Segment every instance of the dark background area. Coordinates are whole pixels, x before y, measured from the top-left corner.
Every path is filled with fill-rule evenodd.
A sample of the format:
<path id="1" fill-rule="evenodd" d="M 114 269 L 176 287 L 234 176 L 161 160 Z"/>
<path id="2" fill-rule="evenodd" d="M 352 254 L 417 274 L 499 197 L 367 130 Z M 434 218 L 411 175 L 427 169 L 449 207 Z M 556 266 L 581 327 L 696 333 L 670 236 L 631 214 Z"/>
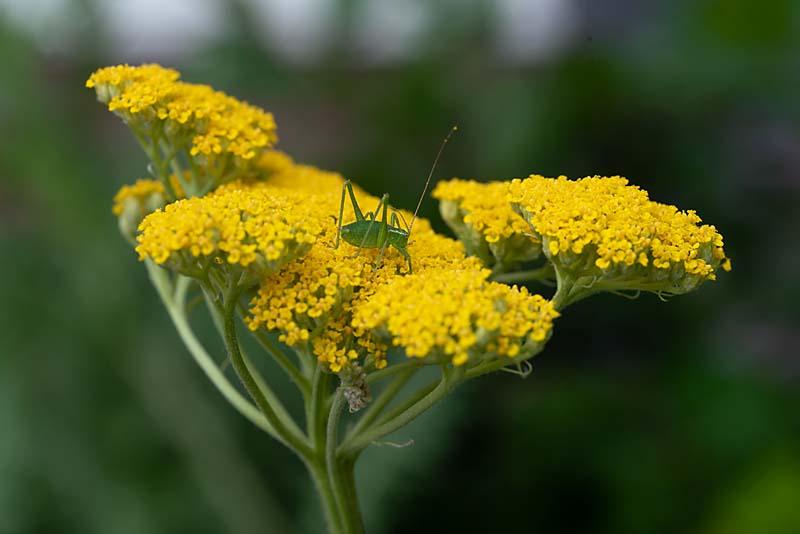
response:
<path id="1" fill-rule="evenodd" d="M 109 202 L 119 186 L 146 175 L 145 159 L 120 121 L 98 104 L 83 82 L 99 65 L 158 61 L 181 70 L 186 81 L 206 83 L 274 112 L 283 149 L 301 161 L 341 172 L 375 194 L 389 192 L 397 206 L 413 207 L 439 143 L 454 122 L 461 128 L 441 161 L 437 177 L 504 179 L 529 175 L 625 175 L 657 200 L 695 210 L 723 233 L 734 270 L 691 294 L 664 302 L 648 294 L 633 302 L 611 295 L 597 296 L 568 309 L 526 381 L 502 372 L 469 384 L 402 433 L 397 440 L 415 439 L 414 447 L 370 449 L 357 476 L 371 533 L 433 532 L 800 533 L 800 247 L 800 4 L 791 0 L 606 0 L 325 2 L 143 2 L 137 11 L 126 2 L 82 1 L 31 2 L 2 0 L 0 9 L 0 534 L 37 533 L 316 532 L 322 523 L 302 465 L 230 409 L 183 349 L 133 253 L 119 236 Z M 446 233 L 434 200 L 426 199 L 421 211 Z"/>

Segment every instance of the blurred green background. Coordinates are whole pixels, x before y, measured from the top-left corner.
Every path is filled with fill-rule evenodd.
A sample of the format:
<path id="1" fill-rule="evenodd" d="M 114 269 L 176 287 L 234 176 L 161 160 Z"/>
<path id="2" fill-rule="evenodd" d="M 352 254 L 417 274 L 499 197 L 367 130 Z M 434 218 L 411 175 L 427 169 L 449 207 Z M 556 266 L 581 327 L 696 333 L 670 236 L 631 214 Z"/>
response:
<path id="1" fill-rule="evenodd" d="M 240 533 L 319 532 L 322 520 L 301 463 L 230 410 L 183 349 L 134 255 L 118 234 L 109 201 L 119 186 L 146 175 L 145 160 L 123 125 L 82 86 L 95 67 L 123 62 L 158 61 L 180 69 L 187 81 L 207 83 L 274 112 L 284 149 L 301 161 L 340 171 L 374 193 L 390 192 L 396 205 L 412 208 L 438 145 L 452 123 L 461 126 L 438 168 L 437 177 L 513 178 L 529 175 L 624 174 L 660 201 L 695 210 L 722 231 L 735 269 L 696 293 L 662 302 L 648 294 L 633 302 L 609 294 L 581 302 L 559 319 L 553 338 L 526 380 L 502 373 L 471 383 L 403 432 L 397 440 L 415 439 L 414 447 L 370 449 L 357 474 L 369 532 L 800 533 L 800 156 L 800 4 L 792 0 L 528 0 L 424 2 L 420 0 L 192 1 L 0 0 L 0 475 L 0 533 Z M 421 211 L 445 232 L 434 201 L 427 198 Z"/>

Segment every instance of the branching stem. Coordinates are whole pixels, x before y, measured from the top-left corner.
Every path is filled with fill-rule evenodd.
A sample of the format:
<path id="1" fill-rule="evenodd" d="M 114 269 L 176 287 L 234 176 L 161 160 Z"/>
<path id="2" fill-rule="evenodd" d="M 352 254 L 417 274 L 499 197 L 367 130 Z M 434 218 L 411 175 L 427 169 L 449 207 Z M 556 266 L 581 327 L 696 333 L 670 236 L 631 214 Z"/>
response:
<path id="1" fill-rule="evenodd" d="M 387 421 L 379 423 L 345 441 L 339 448 L 339 454 L 344 457 L 354 457 L 370 444 L 408 424 L 433 406 L 455 387 L 464 377 L 465 368 L 459 367 L 450 369 L 443 367 L 442 378 L 436 386 L 421 398 L 406 409 Z"/>

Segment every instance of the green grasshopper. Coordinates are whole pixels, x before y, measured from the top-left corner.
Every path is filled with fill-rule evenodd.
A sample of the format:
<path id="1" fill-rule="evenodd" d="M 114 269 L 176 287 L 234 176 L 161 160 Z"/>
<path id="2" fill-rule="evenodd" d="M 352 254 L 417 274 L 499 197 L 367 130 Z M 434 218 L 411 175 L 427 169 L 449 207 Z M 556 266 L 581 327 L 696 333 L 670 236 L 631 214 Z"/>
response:
<path id="1" fill-rule="evenodd" d="M 381 249 L 375 264 L 379 266 L 387 247 L 393 247 L 407 260 L 409 273 L 413 272 L 411 257 L 407 249 L 409 240 L 417 214 L 429 186 L 433 174 L 439 159 L 445 146 L 456 129 L 455 125 L 447 135 L 439 149 L 427 179 L 410 224 L 407 224 L 401 213 L 388 204 L 389 194 L 383 194 L 375 210 L 363 214 L 354 193 L 350 180 L 345 181 L 342 190 L 335 247 L 338 248 L 341 239 L 358 248 Z M 346 195 L 349 194 L 356 220 L 346 225 L 342 225 Z M 391 209 L 391 217 L 388 216 Z"/>

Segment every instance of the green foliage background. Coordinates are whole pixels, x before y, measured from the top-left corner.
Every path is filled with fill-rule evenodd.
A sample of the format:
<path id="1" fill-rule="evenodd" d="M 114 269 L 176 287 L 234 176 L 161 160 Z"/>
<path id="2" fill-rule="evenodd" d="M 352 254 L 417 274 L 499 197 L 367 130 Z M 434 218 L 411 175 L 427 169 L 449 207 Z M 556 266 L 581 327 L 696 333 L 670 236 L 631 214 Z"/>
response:
<path id="1" fill-rule="evenodd" d="M 452 123 L 461 127 L 436 173 L 440 177 L 512 178 L 535 172 L 550 175 L 622 174 L 651 192 L 653 199 L 694 209 L 722 231 L 735 270 L 697 292 L 665 303 L 650 295 L 633 302 L 609 295 L 592 298 L 569 309 L 527 381 L 502 373 L 472 383 L 396 437 L 416 440 L 413 448 L 372 448 L 358 474 L 369 532 L 791 533 L 800 531 L 800 254 L 800 6 L 791 0 L 682 0 L 642 6 L 634 1 L 578 2 L 599 23 L 583 25 L 565 53 L 531 66 L 501 62 L 490 49 L 491 4 L 440 3 L 431 33 L 411 60 L 380 67 L 359 66 L 346 46 L 331 48 L 315 66 L 293 67 L 261 48 L 245 2 L 230 5 L 231 27 L 223 38 L 174 64 L 189 81 L 207 83 L 275 112 L 284 149 L 300 160 L 340 171 L 374 193 L 389 192 L 395 205 L 413 207 L 436 147 Z M 83 18 L 75 53 L 44 52 L 8 21 L 0 24 L 0 534 L 34 533 L 319 532 L 322 521 L 300 463 L 229 409 L 183 350 L 134 255 L 117 233 L 109 202 L 118 187 L 146 174 L 145 161 L 122 124 L 98 104 L 82 83 L 95 67 L 127 59 L 108 56 L 92 2 L 75 2 L 73 15 Z M 357 1 L 340 1 L 338 30 L 346 37 Z M 446 232 L 430 198 L 422 211 Z"/>

